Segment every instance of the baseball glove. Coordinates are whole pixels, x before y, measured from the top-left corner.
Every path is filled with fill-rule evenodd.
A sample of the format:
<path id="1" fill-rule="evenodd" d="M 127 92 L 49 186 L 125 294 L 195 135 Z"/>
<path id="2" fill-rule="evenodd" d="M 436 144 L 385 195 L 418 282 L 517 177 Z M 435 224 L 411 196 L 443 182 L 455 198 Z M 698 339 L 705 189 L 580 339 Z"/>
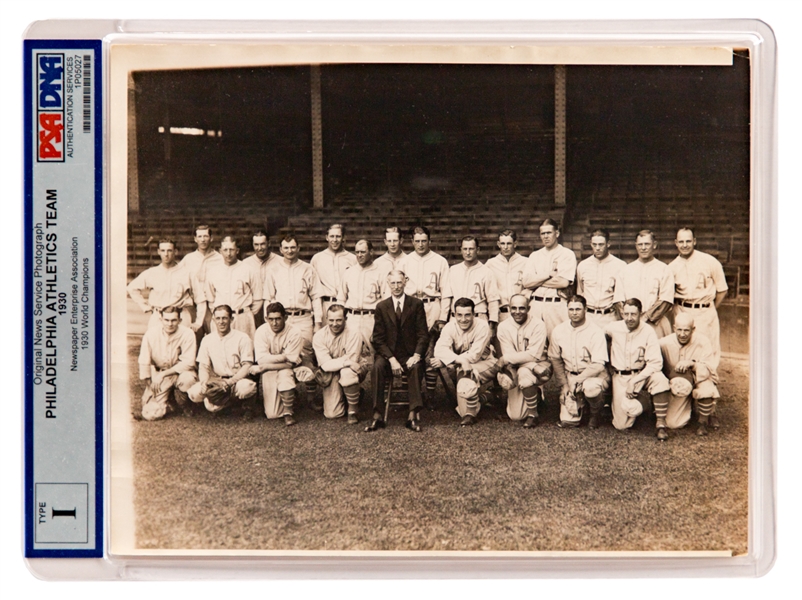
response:
<path id="1" fill-rule="evenodd" d="M 229 402 L 231 390 L 225 381 L 220 378 L 211 378 L 206 383 L 206 391 L 205 396 L 212 405 L 219 406 L 223 406 Z"/>

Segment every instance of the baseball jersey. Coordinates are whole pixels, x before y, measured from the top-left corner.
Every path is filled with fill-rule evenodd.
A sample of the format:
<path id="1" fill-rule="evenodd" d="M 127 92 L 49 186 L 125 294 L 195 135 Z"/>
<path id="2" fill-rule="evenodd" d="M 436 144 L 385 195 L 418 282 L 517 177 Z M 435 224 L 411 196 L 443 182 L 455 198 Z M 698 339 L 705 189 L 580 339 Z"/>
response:
<path id="1" fill-rule="evenodd" d="M 511 318 L 499 323 L 497 334 L 501 349 L 502 356 L 511 364 L 516 366 L 543 360 L 547 336 L 546 328 L 544 322 L 540 319 L 527 315 L 527 319 L 521 326 Z"/>
<path id="2" fill-rule="evenodd" d="M 581 373 L 592 364 L 606 364 L 608 360 L 607 344 L 604 333 L 599 327 L 586 320 L 584 324 L 578 327 L 573 327 L 570 321 L 563 322 L 555 327 L 551 334 L 548 351 L 549 358 L 555 360 L 561 359 L 567 371 L 575 373 Z"/>
<path id="3" fill-rule="evenodd" d="M 310 264 L 300 260 L 289 263 L 283 259 L 272 266 L 269 273 L 274 297 L 268 300 L 280 302 L 286 309 L 299 310 L 313 310 L 313 301 L 321 296 L 319 280 L 317 274 Z M 320 322 L 323 316 L 315 313 L 315 321 Z"/>
<path id="4" fill-rule="evenodd" d="M 636 329 L 630 333 L 624 321 L 617 321 L 608 325 L 605 330 L 605 335 L 611 339 L 610 354 L 610 363 L 615 370 L 642 370 L 641 374 L 645 377 L 662 370 L 662 359 L 659 342 L 654 329 L 641 321 Z"/>
<path id="5" fill-rule="evenodd" d="M 467 331 L 463 331 L 455 321 L 448 322 L 443 328 L 434 350 L 434 356 L 447 365 L 451 364 L 460 356 L 464 354 L 468 357 L 469 363 L 474 364 L 488 357 L 491 351 L 489 344 L 492 336 L 488 323 L 482 319 L 474 318 L 472 326 Z"/>
<path id="6" fill-rule="evenodd" d="M 390 294 L 386 284 L 387 272 L 382 265 L 375 262 L 364 268 L 358 264 L 348 268 L 343 275 L 341 288 L 337 298 L 338 302 L 351 309 L 375 309 L 375 304 Z"/>
<path id="7" fill-rule="evenodd" d="M 263 298 L 263 290 L 261 281 L 258 274 L 247 264 L 242 261 L 238 261 L 232 265 L 223 264 L 214 267 L 207 272 L 206 297 L 212 308 L 226 304 L 236 312 L 245 309 L 249 309 L 256 299 Z M 267 295 L 272 295 L 272 291 Z"/>
<path id="8" fill-rule="evenodd" d="M 287 362 L 296 365 L 300 363 L 300 356 L 303 344 L 303 340 L 300 334 L 295 328 L 288 324 L 278 333 L 273 332 L 270 325 L 266 323 L 257 329 L 253 340 L 256 363 L 261 365 L 271 362 L 269 357 L 283 354 Z"/>
<path id="9" fill-rule="evenodd" d="M 499 295 L 501 307 L 508 306 L 510 297 L 516 294 L 523 294 L 528 298 L 532 293 L 523 287 L 523 274 L 526 268 L 527 263 L 527 259 L 519 253 L 515 252 L 508 261 L 503 255 L 499 254 L 488 260 L 486 264 L 487 268 L 495 275 L 497 288 Z"/>
<path id="10" fill-rule="evenodd" d="M 614 297 L 614 302 L 622 302 L 631 298 L 638 298 L 641 302 L 644 313 L 652 308 L 658 301 L 664 301 L 673 304 L 674 296 L 674 282 L 672 273 L 666 264 L 657 259 L 653 259 L 645 263 L 637 259 L 624 267 L 620 273 L 620 278 L 617 282 Z"/>
<path id="11" fill-rule="evenodd" d="M 225 336 L 221 337 L 218 332 L 214 331 L 203 338 L 198 354 L 197 363 L 206 366 L 217 375 L 221 377 L 232 377 L 241 369 L 244 364 L 253 364 L 254 358 L 253 345 L 248 335 L 240 331 L 232 329 Z"/>
<path id="12" fill-rule="evenodd" d="M 586 299 L 588 307 L 596 309 L 608 309 L 614 302 L 616 283 L 620 276 L 621 271 L 626 267 L 627 263 L 609 253 L 604 259 L 600 260 L 593 255 L 578 263 L 576 276 L 577 286 L 577 294 L 581 295 Z"/>
<path id="13" fill-rule="evenodd" d="M 475 314 L 483 313 L 487 314 L 490 321 L 498 322 L 499 295 L 494 275 L 483 263 L 479 262 L 469 268 L 462 262 L 450 267 L 449 276 L 449 282 L 451 287 L 453 302 L 460 298 L 469 298 L 475 303 Z"/>
<path id="14" fill-rule="evenodd" d="M 173 368 L 176 373 L 180 373 L 194 369 L 196 349 L 196 342 L 195 333 L 187 327 L 179 325 L 174 333 L 168 334 L 161 328 L 149 328 L 143 336 L 138 360 L 140 379 L 151 378 L 151 365 L 155 366 L 160 371 Z"/>
<path id="15" fill-rule="evenodd" d="M 408 255 L 402 251 L 397 257 L 393 257 L 388 252 L 377 258 L 375 262 L 385 269 L 385 274 L 389 273 L 390 271 L 399 269 L 404 259 Z"/>
<path id="16" fill-rule="evenodd" d="M 222 255 L 213 249 L 204 256 L 198 249 L 184 256 L 179 264 L 185 267 L 188 271 L 190 275 L 192 286 L 192 293 L 194 301 L 196 305 L 206 301 L 205 293 L 206 291 L 206 280 L 208 271 L 213 267 L 225 264 Z"/>
<path id="17" fill-rule="evenodd" d="M 361 333 L 357 330 L 349 328 L 347 324 L 339 335 L 335 335 L 328 326 L 323 328 L 316 332 L 313 338 L 313 346 L 318 363 L 321 369 L 326 372 L 336 372 L 344 368 L 344 362 L 348 360 L 358 363 L 362 352 L 363 339 Z"/>
<path id="18" fill-rule="evenodd" d="M 420 299 L 433 298 L 438 298 L 442 299 L 451 298 L 452 294 L 449 281 L 449 267 L 446 258 L 430 250 L 426 255 L 422 256 L 415 252 L 408 254 L 400 264 L 400 268 L 408 278 L 405 293 Z M 450 302 L 441 301 L 440 321 L 449 321 Z"/>
<path id="19" fill-rule="evenodd" d="M 356 258 L 353 254 L 343 250 L 337 253 L 333 252 L 329 247 L 313 256 L 310 263 L 316 272 L 320 283 L 321 290 L 320 295 L 334 298 L 338 297 L 343 275 L 348 268 L 357 264 Z"/>
<path id="20" fill-rule="evenodd" d="M 536 275 L 538 279 L 547 275 L 563 277 L 571 283 L 575 280 L 576 269 L 577 265 L 576 257 L 573 251 L 558 244 L 551 251 L 544 247 L 530 254 L 523 276 L 524 280 L 528 279 L 527 275 Z M 533 297 L 552 298 L 559 295 L 557 289 L 541 286 L 533 290 Z"/>
<path id="21" fill-rule="evenodd" d="M 254 297 L 255 300 L 264 300 L 267 293 L 265 290 L 265 283 L 268 278 L 269 270 L 278 262 L 283 260 L 283 257 L 271 252 L 264 261 L 260 260 L 256 254 L 253 254 L 244 259 L 242 262 L 246 264 L 257 273 L 262 284 L 262 297 Z"/>
<path id="22" fill-rule="evenodd" d="M 669 375 L 677 363 L 684 360 L 696 360 L 694 374 L 696 383 L 709 379 L 714 383 L 718 383 L 717 371 L 711 365 L 713 353 L 710 341 L 703 335 L 698 332 L 694 332 L 689 342 L 684 346 L 679 343 L 676 334 L 672 334 L 659 340 L 664 366 L 667 371 L 665 375 Z"/>
<path id="23" fill-rule="evenodd" d="M 189 271 L 179 264 L 168 268 L 163 264 L 147 269 L 128 284 L 127 290 L 132 299 L 145 311 L 152 308 L 162 309 L 168 306 L 182 308 L 193 305 L 191 294 L 191 281 Z M 143 297 L 142 292 L 145 288 L 150 291 L 147 301 Z"/>
<path id="24" fill-rule="evenodd" d="M 714 303 L 716 294 L 727 291 L 728 287 L 721 263 L 714 257 L 706 253 L 696 250 L 687 258 L 678 255 L 668 266 L 674 278 L 675 290 L 675 298 L 694 303 Z"/>

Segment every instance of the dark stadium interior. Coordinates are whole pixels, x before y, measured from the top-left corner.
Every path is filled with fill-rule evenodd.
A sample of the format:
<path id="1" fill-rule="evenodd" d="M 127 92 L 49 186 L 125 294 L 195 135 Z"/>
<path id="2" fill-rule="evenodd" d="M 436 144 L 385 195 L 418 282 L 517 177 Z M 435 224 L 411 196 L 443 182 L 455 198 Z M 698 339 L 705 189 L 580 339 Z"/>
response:
<path id="1" fill-rule="evenodd" d="M 566 67 L 567 129 L 566 207 L 554 205 L 555 68 L 548 65 L 325 65 L 320 68 L 324 208 L 313 208 L 310 70 L 309 66 L 137 72 L 134 76 L 136 210 L 129 213 L 129 278 L 156 260 L 154 240 L 166 234 L 177 239 L 180 253 L 192 250 L 192 227 L 198 222 L 211 222 L 217 234 L 233 233 L 248 241 L 248 231 L 265 224 L 272 236 L 288 228 L 297 231 L 304 259 L 322 247 L 327 222 L 344 222 L 352 242 L 364 235 L 379 243 L 386 225 L 408 226 L 421 219 L 433 229 L 433 248 L 458 261 L 457 239 L 469 232 L 481 239 L 485 259 L 491 255 L 499 229 L 509 226 L 518 229 L 522 253 L 538 248 L 537 222 L 548 215 L 563 221 L 562 242 L 581 257 L 588 256 L 588 232 L 599 226 L 611 229 L 614 252 L 626 260 L 634 259 L 634 233 L 647 226 L 658 233 L 658 258 L 667 261 L 677 255 L 672 242 L 677 226 L 693 224 L 701 249 L 714 254 L 725 265 L 734 295 L 748 294 L 749 186 L 749 60 L 736 54 L 733 67 L 573 66 Z M 169 127 L 195 127 L 207 135 L 170 135 Z"/>

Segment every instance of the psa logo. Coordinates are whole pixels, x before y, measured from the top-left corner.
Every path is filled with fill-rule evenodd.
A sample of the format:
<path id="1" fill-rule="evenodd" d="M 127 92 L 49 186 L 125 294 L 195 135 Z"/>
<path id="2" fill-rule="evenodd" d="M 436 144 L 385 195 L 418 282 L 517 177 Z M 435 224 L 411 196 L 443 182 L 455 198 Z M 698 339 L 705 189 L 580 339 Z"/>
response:
<path id="1" fill-rule="evenodd" d="M 63 139 L 64 119 L 64 54 L 36 54 L 37 72 L 37 162 L 64 162 L 64 143 Z"/>

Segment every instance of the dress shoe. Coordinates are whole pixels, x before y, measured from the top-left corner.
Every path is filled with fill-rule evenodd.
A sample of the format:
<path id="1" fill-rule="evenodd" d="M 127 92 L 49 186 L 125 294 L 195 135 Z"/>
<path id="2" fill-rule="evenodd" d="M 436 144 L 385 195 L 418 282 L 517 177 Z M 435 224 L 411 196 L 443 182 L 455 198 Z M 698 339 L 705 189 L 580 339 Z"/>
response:
<path id="1" fill-rule="evenodd" d="M 708 431 L 706 425 L 702 423 L 699 423 L 696 432 L 697 436 L 706 436 L 708 435 Z"/>
<path id="2" fill-rule="evenodd" d="M 462 419 L 460 423 L 460 426 L 465 427 L 467 426 L 471 426 L 475 424 L 476 420 L 472 415 L 465 415 Z"/>
<path id="3" fill-rule="evenodd" d="M 663 427 L 659 427 L 656 431 L 656 436 L 659 441 L 665 441 L 669 439 L 667 428 Z"/>
<path id="4" fill-rule="evenodd" d="M 284 414 L 284 419 L 285 425 L 289 427 L 290 426 L 295 425 L 297 422 L 291 414 L 286 414 L 285 416 Z"/>
<path id="5" fill-rule="evenodd" d="M 523 428 L 533 428 L 537 427 L 539 421 L 537 416 L 529 415 L 531 416 L 527 416 L 523 424 Z"/>
<path id="6" fill-rule="evenodd" d="M 420 423 L 418 419 L 412 419 L 406 421 L 406 428 L 411 430 L 412 431 L 417 432 L 421 432 L 421 428 Z"/>
<path id="7" fill-rule="evenodd" d="M 597 429 L 599 426 L 599 419 L 598 415 L 592 414 L 589 419 L 588 426 L 591 429 Z"/>
<path id="8" fill-rule="evenodd" d="M 357 424 L 359 421 L 358 417 L 356 413 L 348 413 L 347 420 L 347 424 L 352 425 Z"/>
<path id="9" fill-rule="evenodd" d="M 366 432 L 370 432 L 375 431 L 381 428 L 384 428 L 386 424 L 382 419 L 378 419 L 374 418 L 365 429 Z"/>
<path id="10" fill-rule="evenodd" d="M 720 427 L 720 423 L 719 418 L 715 415 L 711 415 L 708 419 L 708 424 L 710 428 L 717 431 Z"/>
<path id="11" fill-rule="evenodd" d="M 573 422 L 575 421 L 561 421 L 557 423 L 557 427 L 564 429 L 572 429 L 577 428 L 579 427 L 581 422 L 579 421 Z"/>

